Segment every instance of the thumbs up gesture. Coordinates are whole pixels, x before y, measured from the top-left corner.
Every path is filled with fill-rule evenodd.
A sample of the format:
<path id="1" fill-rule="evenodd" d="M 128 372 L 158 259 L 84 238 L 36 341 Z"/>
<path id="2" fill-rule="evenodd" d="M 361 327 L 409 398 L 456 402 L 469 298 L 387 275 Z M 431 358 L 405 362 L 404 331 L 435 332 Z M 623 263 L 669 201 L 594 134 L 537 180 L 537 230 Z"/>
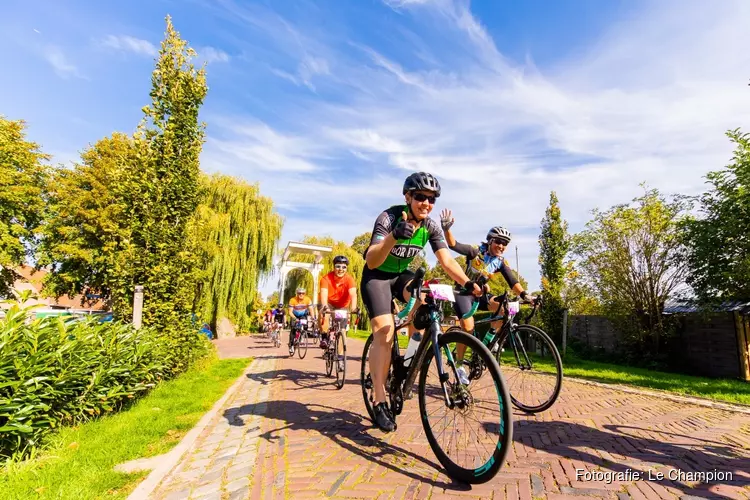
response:
<path id="1" fill-rule="evenodd" d="M 392 232 L 395 239 L 398 240 L 404 239 L 408 239 L 412 237 L 414 233 L 414 225 L 408 221 L 406 212 L 403 210 L 401 220 L 395 227 Z"/>

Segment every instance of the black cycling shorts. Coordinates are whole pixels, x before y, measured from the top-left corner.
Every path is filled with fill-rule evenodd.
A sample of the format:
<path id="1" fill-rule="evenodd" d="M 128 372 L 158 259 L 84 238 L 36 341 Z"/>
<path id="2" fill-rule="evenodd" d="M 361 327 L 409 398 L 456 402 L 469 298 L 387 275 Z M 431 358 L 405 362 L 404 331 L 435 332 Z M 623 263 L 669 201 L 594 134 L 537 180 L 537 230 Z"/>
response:
<path id="1" fill-rule="evenodd" d="M 469 312 L 474 304 L 475 300 L 479 300 L 478 310 L 485 311 L 489 311 L 489 305 L 485 294 L 478 298 L 472 295 L 459 295 L 456 291 L 455 296 L 455 301 L 453 305 L 454 310 L 459 319 L 463 317 L 463 315 Z"/>
<path id="2" fill-rule="evenodd" d="M 412 271 L 407 270 L 402 273 L 389 273 L 376 269 L 372 270 L 365 266 L 360 285 L 360 290 L 363 302 L 371 319 L 379 316 L 393 313 L 393 298 L 406 302 L 403 292 L 407 284 L 415 276 Z"/>

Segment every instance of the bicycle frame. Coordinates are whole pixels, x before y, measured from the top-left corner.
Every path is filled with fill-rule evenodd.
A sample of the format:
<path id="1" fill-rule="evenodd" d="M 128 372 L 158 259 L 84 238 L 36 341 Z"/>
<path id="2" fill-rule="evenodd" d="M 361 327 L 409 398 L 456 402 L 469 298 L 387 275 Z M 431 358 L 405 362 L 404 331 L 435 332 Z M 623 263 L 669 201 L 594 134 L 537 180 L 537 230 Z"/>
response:
<path id="1" fill-rule="evenodd" d="M 446 406 L 453 410 L 455 405 L 448 392 L 446 385 L 449 377 L 444 368 L 438 340 L 443 333 L 440 324 L 440 308 L 439 301 L 430 296 L 428 291 L 424 301 L 419 300 L 420 305 L 428 305 L 430 317 L 429 326 L 424 330 L 429 330 L 429 335 L 424 334 L 410 364 L 403 382 L 403 399 L 408 399 L 415 381 L 424 361 L 429 343 L 433 348 L 437 367 Z M 423 286 L 422 281 L 424 271 L 420 269 L 415 275 L 412 296 L 404 310 L 398 313 L 398 317 L 403 319 L 411 312 L 417 301 L 416 297 L 422 297 Z M 448 365 L 455 371 L 457 367 L 450 351 L 446 349 L 446 356 L 448 360 Z M 396 339 L 394 339 L 393 348 L 393 354 L 400 354 Z M 402 327 L 410 322 L 399 325 Z"/>

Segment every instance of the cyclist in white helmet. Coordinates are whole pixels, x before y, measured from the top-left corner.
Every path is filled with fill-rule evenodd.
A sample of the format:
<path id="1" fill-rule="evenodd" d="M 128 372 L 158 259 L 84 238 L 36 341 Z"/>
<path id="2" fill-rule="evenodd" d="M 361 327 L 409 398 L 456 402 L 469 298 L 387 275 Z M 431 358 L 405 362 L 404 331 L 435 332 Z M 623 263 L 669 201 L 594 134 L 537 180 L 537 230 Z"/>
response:
<path id="1" fill-rule="evenodd" d="M 296 296 L 291 298 L 289 304 L 289 309 L 290 317 L 301 319 L 309 315 L 311 318 L 315 319 L 315 311 L 311 301 L 310 297 L 306 295 L 306 289 L 302 287 L 298 287 L 296 290 Z M 289 341 L 289 351 L 291 356 L 294 352 L 293 341 L 293 331 L 294 329 L 292 324 Z"/>
<path id="2" fill-rule="evenodd" d="M 511 239 L 510 231 L 501 226 L 493 226 L 486 235 L 486 241 L 477 246 L 457 242 L 450 229 L 454 223 L 454 219 L 450 210 L 444 209 L 441 213 L 441 223 L 449 248 L 454 251 L 466 257 L 466 265 L 465 272 L 468 277 L 476 282 L 482 275 L 488 279 L 497 272 L 501 273 L 513 292 L 523 300 L 532 302 L 536 299 L 528 294 L 516 278 L 503 254 Z M 455 295 L 454 310 L 459 319 L 461 328 L 468 332 L 473 333 L 474 327 L 474 317 L 463 319 L 463 315 L 470 311 L 475 301 L 479 300 L 478 310 L 495 312 L 500 306 L 497 296 L 491 296 L 488 302 L 486 294 L 479 298 L 469 295 Z M 457 372 L 463 384 L 469 384 L 468 373 L 462 365 Z M 458 345 L 457 350 L 457 362 L 462 363 L 466 345 Z M 502 326 L 502 321 L 492 322 L 493 327 L 498 328 Z M 489 292 L 489 286 L 485 284 L 485 290 Z"/>

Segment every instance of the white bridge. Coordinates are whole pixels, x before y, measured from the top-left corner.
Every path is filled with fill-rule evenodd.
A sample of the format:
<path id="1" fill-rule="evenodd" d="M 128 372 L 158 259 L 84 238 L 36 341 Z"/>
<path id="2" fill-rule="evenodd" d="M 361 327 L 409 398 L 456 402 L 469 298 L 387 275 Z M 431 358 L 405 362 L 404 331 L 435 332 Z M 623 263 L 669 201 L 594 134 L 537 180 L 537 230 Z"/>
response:
<path id="1" fill-rule="evenodd" d="M 332 247 L 323 246 L 297 242 L 289 242 L 281 258 L 279 265 L 281 276 L 279 288 L 279 302 L 283 301 L 286 278 L 289 272 L 294 269 L 306 269 L 313 275 L 313 294 L 311 297 L 313 304 L 317 304 L 318 300 L 319 276 L 320 272 L 323 268 L 322 260 L 323 256 L 332 252 Z M 314 262 L 310 263 L 305 262 L 289 261 L 290 257 L 295 254 L 311 254 L 315 256 Z"/>

